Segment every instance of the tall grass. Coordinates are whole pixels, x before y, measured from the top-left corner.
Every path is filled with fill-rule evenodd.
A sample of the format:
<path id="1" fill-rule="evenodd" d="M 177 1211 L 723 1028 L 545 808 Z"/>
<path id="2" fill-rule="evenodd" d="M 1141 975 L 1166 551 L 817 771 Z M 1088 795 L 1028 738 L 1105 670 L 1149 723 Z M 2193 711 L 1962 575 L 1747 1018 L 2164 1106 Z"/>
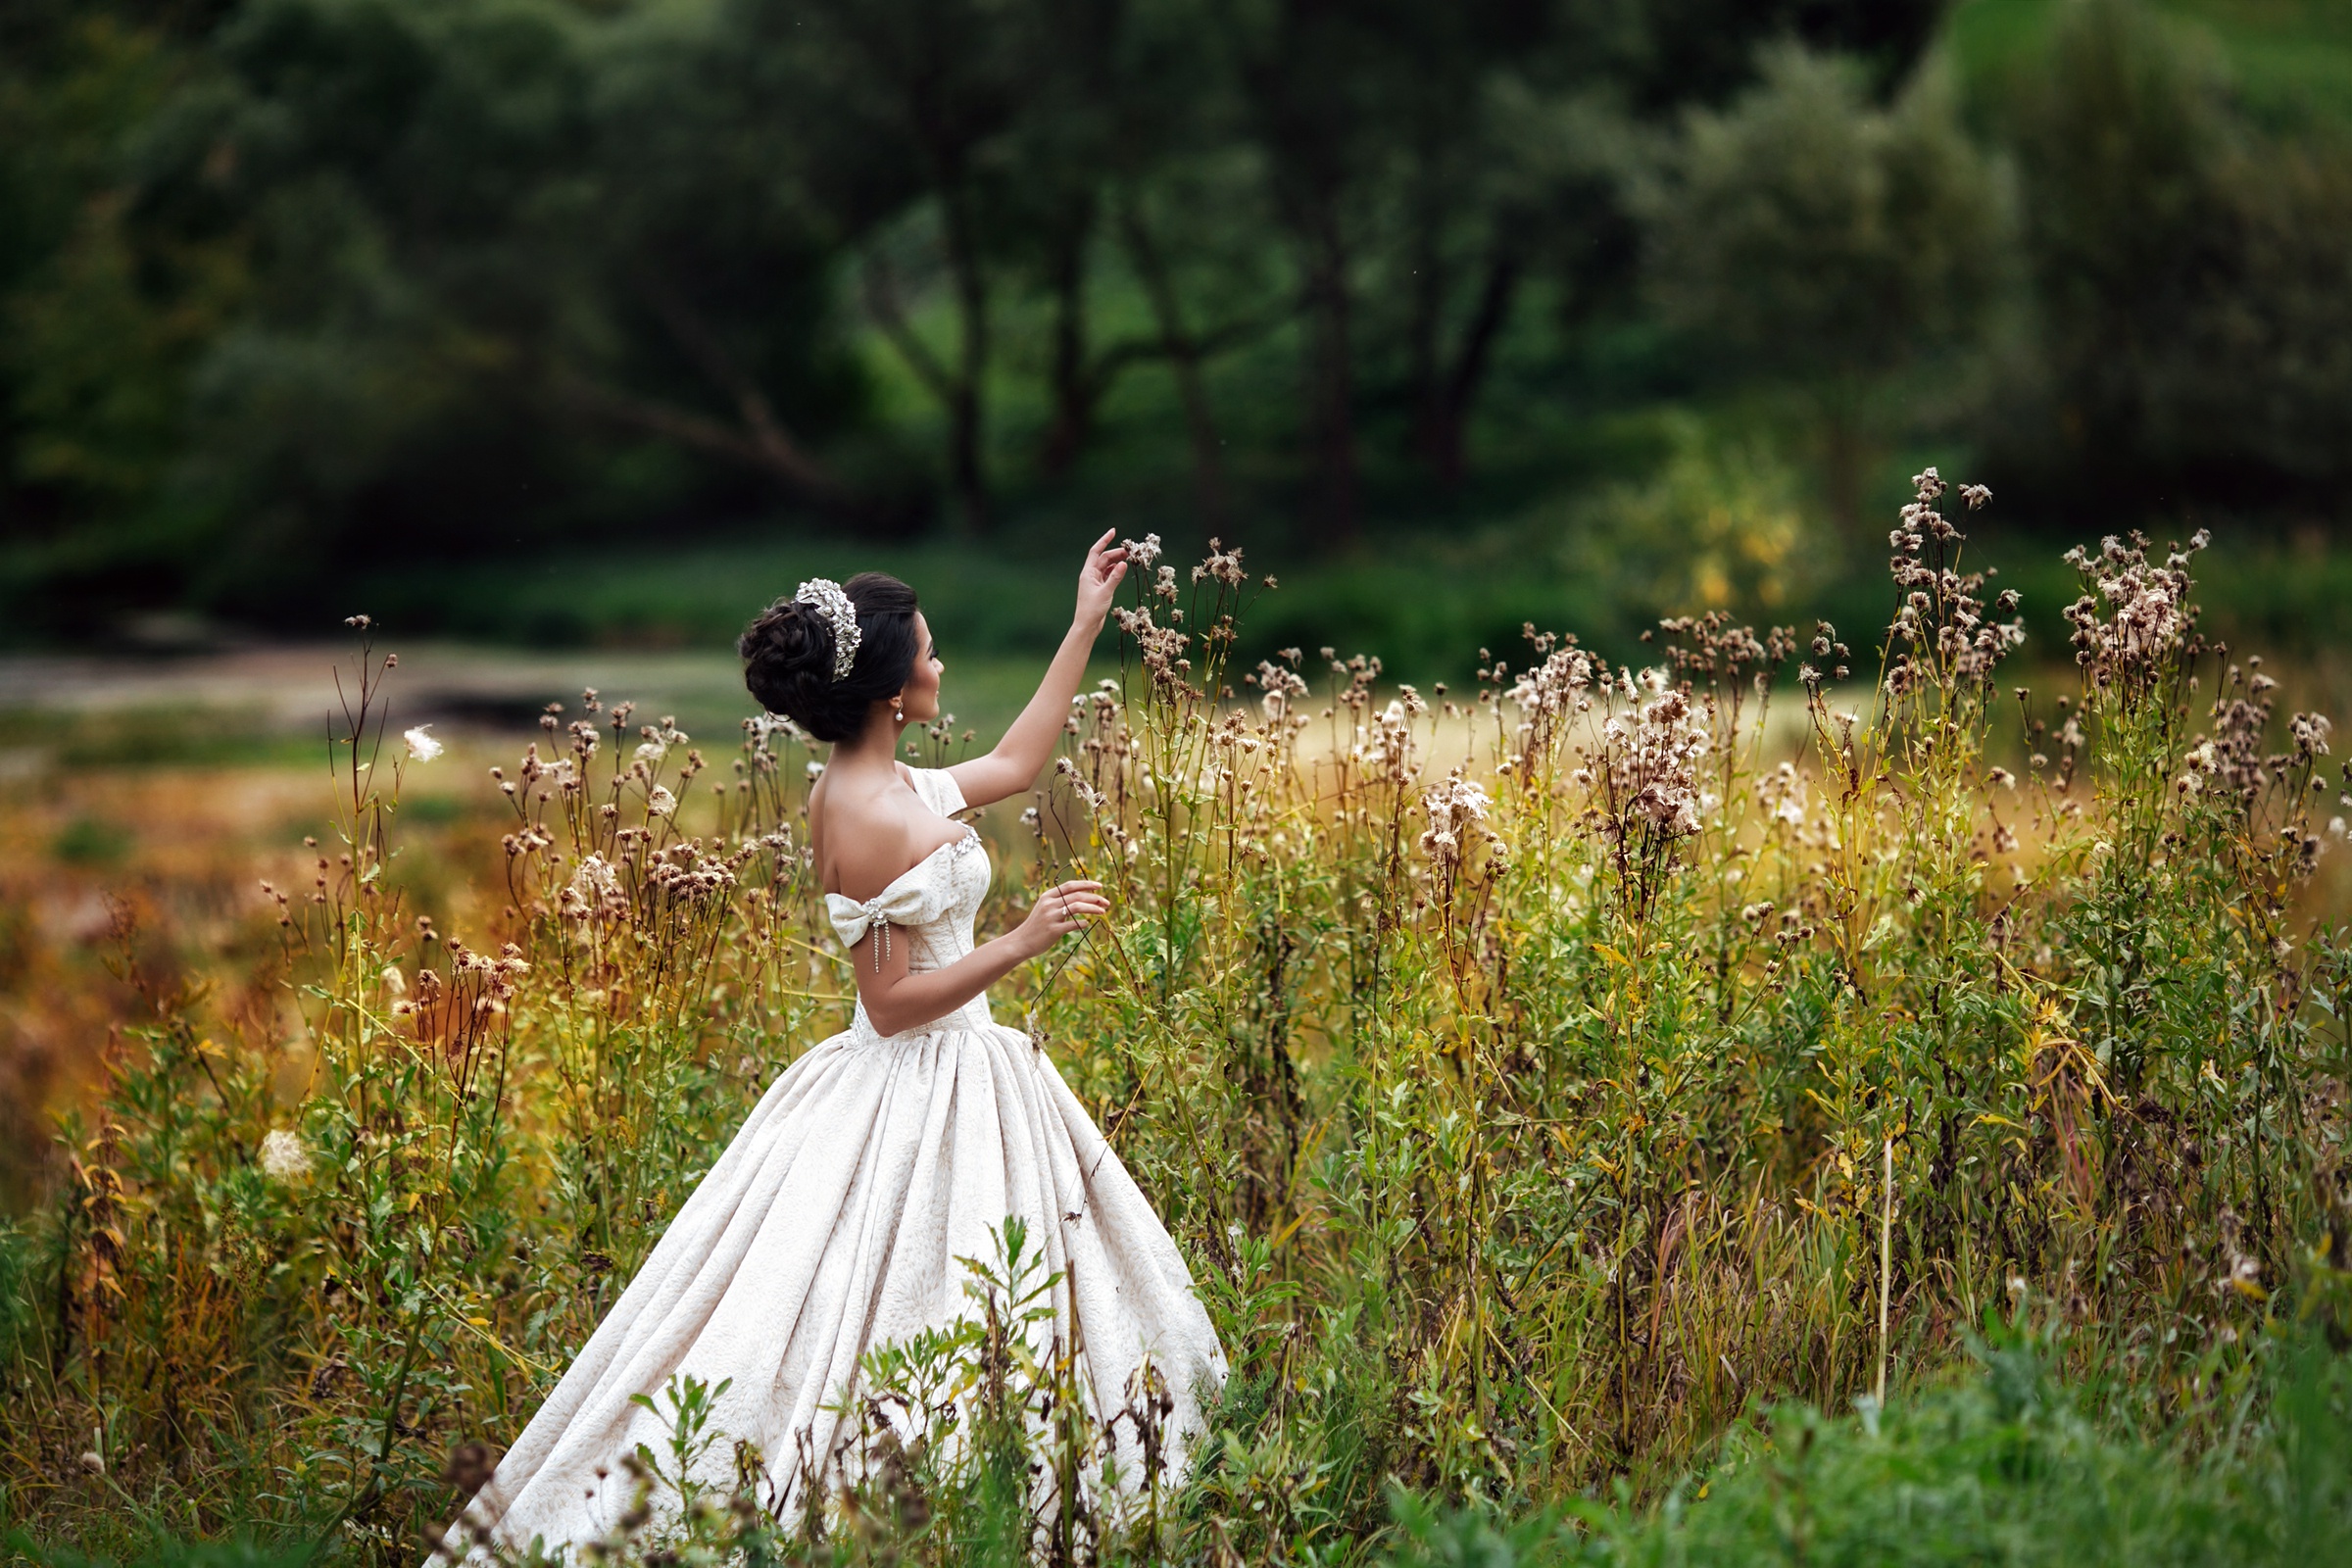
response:
<path id="1" fill-rule="evenodd" d="M 2079 689 L 2047 699 L 2002 683 L 2015 607 L 1967 570 L 1933 469 L 1890 539 L 1898 609 L 1875 658 L 1826 624 L 1757 633 L 1716 617 L 1666 623 L 1651 671 L 1608 667 L 1561 634 L 1483 656 L 1474 690 L 1386 685 L 1377 659 L 1299 650 L 1236 669 L 1237 621 L 1262 588 L 1222 549 L 1185 576 L 1147 560 L 1120 624 L 1122 674 L 1073 707 L 1062 759 L 1012 838 L 999 918 L 1030 886 L 1085 873 L 1115 891 L 1115 915 L 999 995 L 1088 1102 L 1191 1256 L 1233 1362 L 1207 1446 L 1180 1491 L 1113 1507 L 1067 1392 L 1069 1348 L 1035 1341 L 1017 1236 L 975 1276 L 971 1322 L 871 1359 L 867 1397 L 899 1401 L 817 1513 L 766 1522 L 776 1457 L 736 1450 L 737 1487 L 698 1496 L 685 1453 L 633 1455 L 650 1501 L 612 1550 L 953 1561 L 1351 1558 L 1457 1529 L 1391 1502 L 1399 1490 L 1487 1517 L 1621 1489 L 1626 1508 L 1536 1549 L 1676 1555 L 1682 1479 L 1740 1429 L 1721 1475 L 1760 1519 L 1787 1486 L 1779 1401 L 1866 1411 L 1914 1447 L 1959 1394 L 1920 1401 L 1987 1323 L 2034 1323 L 2055 1371 L 2093 1378 L 2115 1429 L 2228 1461 L 2271 1421 L 2282 1324 L 2352 1332 L 2343 1137 L 2352 1029 L 2352 947 L 2304 911 L 2339 829 L 2326 719 L 2274 713 L 2270 679 L 2197 635 L 2185 552 L 2116 540 L 2076 558 Z M 336 823 L 307 886 L 267 889 L 274 1007 L 154 987 L 92 1106 L 63 1132 L 70 1181 L 0 1248 L 8 1405 L 0 1514 L 45 1538 L 106 1547 L 244 1531 L 382 1563 L 414 1559 L 522 1423 L 766 1082 L 846 1017 L 851 994 L 803 857 L 808 752 L 785 724 L 747 719 L 731 760 L 592 696 L 490 782 L 512 813 L 483 929 L 446 933 L 409 907 L 398 843 L 407 748 L 381 719 L 391 667 L 364 621 L 334 772 Z M 689 1385 L 656 1392 L 695 1454 L 726 1453 Z M 1850 1494 L 1885 1451 L 1835 1426 Z M 1996 722 L 2022 728 L 2032 759 L 2013 770 L 1987 753 Z M 909 741 L 919 760 L 952 757 L 945 729 Z"/>

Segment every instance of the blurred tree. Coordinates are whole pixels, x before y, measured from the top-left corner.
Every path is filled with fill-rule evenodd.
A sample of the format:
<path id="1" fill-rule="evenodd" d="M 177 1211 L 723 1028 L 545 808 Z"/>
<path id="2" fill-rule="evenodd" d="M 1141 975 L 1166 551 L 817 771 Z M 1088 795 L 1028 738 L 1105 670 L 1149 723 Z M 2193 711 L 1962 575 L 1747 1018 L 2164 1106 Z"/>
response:
<path id="1" fill-rule="evenodd" d="M 1613 24 L 1615 50 L 1610 72 L 1633 110 L 1646 116 L 1671 117 L 1693 105 L 1720 105 L 1753 82 L 1760 44 L 1785 41 L 1850 57 L 1882 97 L 1909 77 L 1951 7 L 1950 0 L 1643 0 L 1639 7 L 1611 8 L 1600 15 Z"/>
<path id="2" fill-rule="evenodd" d="M 27 0 L 0 10 L 0 605 L 20 629 L 56 629 L 71 622 L 73 603 L 94 583 L 168 594 L 197 547 L 187 517 L 156 505 L 187 440 L 183 388 L 189 369 L 235 311 L 244 289 L 241 251 L 219 234 L 188 234 L 172 245 L 151 245 L 135 204 L 141 131 L 205 67 L 185 35 L 207 20 L 203 6 L 76 6 L 62 0 Z"/>
<path id="3" fill-rule="evenodd" d="M 250 274 L 234 318 L 218 320 L 171 405 L 194 422 L 163 496 L 122 515 L 130 536 L 176 517 L 203 541 L 186 582 L 200 601 L 248 612 L 285 603 L 287 589 L 369 555 L 539 548 L 555 536 L 635 523 L 681 506 L 765 505 L 756 474 L 805 505 L 870 516 L 800 432 L 837 426 L 858 401 L 824 335 L 829 255 L 789 173 L 754 137 L 708 12 L 656 6 L 598 18 L 553 0 L 250 0 L 209 41 L 215 70 L 191 81 L 145 127 L 127 210 L 141 236 L 140 268 L 205 244 L 227 247 Z M 42 364 L 77 363 L 44 342 Z"/>
<path id="4" fill-rule="evenodd" d="M 1095 432 L 1100 405 L 1127 369 L 1172 353 L 1166 331 L 1123 334 L 1102 345 L 1093 327 L 1096 273 L 1102 266 L 1110 229 L 1141 224 L 1134 196 L 1187 147 L 1213 143 L 1217 85 L 1185 7 L 1144 0 L 1042 0 L 1047 31 L 1056 40 L 1007 147 L 1009 216 L 1022 264 L 1052 305 L 1045 368 L 1051 409 L 1039 464 L 1049 477 L 1065 475 Z M 1188 379 L 1188 401 L 1199 394 L 1197 373 Z M 1145 234 L 1146 251 L 1156 256 L 1155 239 Z"/>
<path id="5" fill-rule="evenodd" d="M 1670 319 L 1707 339 L 1740 367 L 1801 389 L 1817 411 L 1831 509 L 1850 539 L 1860 537 L 1860 466 L 1872 392 L 1929 351 L 1969 341 L 1999 291 L 2007 208 L 1995 171 L 1964 135 L 1941 74 L 1925 72 L 1887 111 L 1872 107 L 1853 64 L 1786 44 L 1766 52 L 1762 80 L 1723 111 L 1695 111 L 1637 200 L 1647 221 L 1651 286 Z"/>
<path id="6" fill-rule="evenodd" d="M 1574 122 L 1547 115 L 1546 89 L 1571 91 L 1584 84 L 1596 61 L 1574 40 L 1551 36 L 1553 21 L 1540 8 L 1508 3 L 1421 8 L 1396 29 L 1406 59 L 1420 66 L 1398 72 L 1396 112 L 1402 261 L 1410 280 L 1405 290 L 1405 389 L 1415 452 L 1449 485 L 1466 475 L 1468 418 L 1522 282 L 1553 220 L 1568 209 L 1555 199 L 1565 173 L 1554 140 L 1574 141 Z M 1527 62 L 1544 60 L 1549 43 L 1548 71 L 1525 72 Z"/>
<path id="7" fill-rule="evenodd" d="M 2325 141 L 2282 147 L 2234 114 L 2219 63 L 2130 0 L 2083 0 L 2062 14 L 2043 68 L 2014 116 L 2025 186 L 2026 233 L 2038 302 L 2039 397 L 2017 402 L 2037 412 L 2031 426 L 2010 428 L 2010 460 L 2032 466 L 2038 486 L 2057 493 L 2181 497 L 2259 505 L 2313 498 L 2352 477 L 2352 148 Z"/>
<path id="8" fill-rule="evenodd" d="M 1218 427 L 1204 376 L 1210 362 L 1278 326 L 1291 313 L 1278 273 L 1263 262 L 1268 217 L 1254 184 L 1238 167 L 1238 107 L 1194 0 L 1052 0 L 1053 33 L 1060 41 L 1035 112 L 1025 117 L 1011 151 L 1036 270 L 1054 305 L 1049 382 L 1053 409 L 1040 463 L 1049 477 L 1064 474 L 1095 434 L 1099 409 L 1120 377 L 1140 366 L 1163 363 L 1173 379 L 1193 459 L 1198 512 L 1208 532 L 1224 526 L 1229 507 Z M 1107 268 L 1141 295 L 1151 325 L 1099 344 L 1091 323 L 1094 276 Z"/>
<path id="9" fill-rule="evenodd" d="M 1369 482 L 1424 505 L 1402 458 L 1450 485 L 1474 475 L 1498 375 L 1545 418 L 1686 391 L 1718 368 L 1790 389 L 1814 424 L 1837 512 L 1851 521 L 1863 448 L 1914 403 L 1898 395 L 1906 368 L 1987 335 L 2004 182 L 1959 133 L 1937 77 L 1915 73 L 1941 0 L 1471 0 L 1437 8 L 1378 0 L 16 0 L 0 12 L 0 593 L 17 627 L 172 596 L 275 611 L 352 563 L 395 551 L 459 556 L 776 514 L 898 531 L 919 525 L 938 492 L 976 529 L 1020 486 L 1161 507 L 1092 454 L 1189 456 L 1201 519 L 1296 513 L 1302 546 L 1358 538 Z M 2011 359 L 2032 368 L 1972 416 L 2036 478 L 2300 508 L 2326 502 L 2352 460 L 2352 154 L 2313 132 L 2290 145 L 2257 131 L 2179 37 L 2124 0 L 2070 0 L 2023 89 L 1985 109 L 2016 148 L 2035 303 Z M 1578 460 L 1544 458 L 1494 490 L 1565 482 Z M 1157 405 L 1166 431 L 1112 422 Z"/>
<path id="10" fill-rule="evenodd" d="M 993 359 L 994 269 L 1006 253 L 1004 141 L 1024 104 L 1052 73 L 1060 44 L 1039 0 L 808 0 L 786 6 L 767 0 L 744 0 L 746 45 L 775 53 L 795 92 L 794 126 L 813 130 L 834 154 L 821 186 L 834 202 L 839 236 L 857 251 L 861 296 L 867 315 L 947 416 L 947 478 L 964 527 L 986 529 L 992 509 L 986 463 L 988 378 Z M 928 343 L 910 310 L 906 271 L 936 257 L 956 320 L 953 349 L 941 352 Z"/>
<path id="11" fill-rule="evenodd" d="M 1388 106 L 1397 98 L 1404 59 L 1384 46 L 1385 7 L 1323 4 L 1320 0 L 1214 0 L 1209 7 L 1248 116 L 1250 132 L 1264 161 L 1272 210 L 1286 236 L 1296 271 L 1303 354 L 1302 404 L 1313 487 L 1311 525 L 1321 543 L 1342 545 L 1357 536 L 1360 518 L 1355 325 L 1358 255 L 1371 172 L 1378 167 Z"/>

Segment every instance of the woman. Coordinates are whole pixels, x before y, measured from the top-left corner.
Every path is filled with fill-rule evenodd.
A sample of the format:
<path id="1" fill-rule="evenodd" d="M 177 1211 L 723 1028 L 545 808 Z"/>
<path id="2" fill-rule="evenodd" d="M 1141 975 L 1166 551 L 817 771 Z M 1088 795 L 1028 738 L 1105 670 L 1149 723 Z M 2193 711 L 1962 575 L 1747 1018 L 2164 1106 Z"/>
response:
<path id="1" fill-rule="evenodd" d="M 717 1388 L 712 1427 L 760 1448 L 791 1513 L 811 1502 L 802 1477 L 856 1471 L 855 1433 L 841 1429 L 842 1398 L 867 1349 L 948 1324 L 970 1309 L 961 1258 L 993 1259 L 1006 1216 L 1018 1216 L 1055 1273 L 1054 1337 L 1079 1351 L 1079 1378 L 1100 1428 L 1144 1393 L 1147 1361 L 1176 1401 L 1166 1427 L 1178 1465 L 1200 1424 L 1197 1392 L 1222 1378 L 1226 1362 L 1180 1255 L 1153 1211 L 1053 1065 L 1026 1036 L 991 1021 L 986 988 L 1109 906 L 1097 882 L 1071 880 L 1048 891 L 1017 928 L 975 947 L 971 928 L 991 872 L 976 833 L 952 814 L 1028 791 L 1050 759 L 1127 562 L 1107 532 L 1087 554 L 1073 624 L 1032 701 L 992 753 L 942 770 L 911 769 L 896 760 L 904 727 L 937 717 L 943 668 L 912 590 L 882 573 L 807 584 L 758 617 L 740 641 L 751 694 L 834 749 L 808 802 L 808 837 L 832 922 L 853 962 L 858 1001 L 853 1027 L 813 1048 L 771 1086 L 467 1511 L 467 1523 L 515 1552 L 541 1538 L 549 1550 L 608 1535 L 632 1498 L 618 1461 L 643 1442 L 662 1451 L 666 1422 L 630 1396 L 659 1394 L 679 1373 Z M 732 1445 L 712 1445 L 713 1482 L 732 1477 Z M 1122 1467 L 1134 1472 L 1136 1440 L 1123 1433 Z"/>

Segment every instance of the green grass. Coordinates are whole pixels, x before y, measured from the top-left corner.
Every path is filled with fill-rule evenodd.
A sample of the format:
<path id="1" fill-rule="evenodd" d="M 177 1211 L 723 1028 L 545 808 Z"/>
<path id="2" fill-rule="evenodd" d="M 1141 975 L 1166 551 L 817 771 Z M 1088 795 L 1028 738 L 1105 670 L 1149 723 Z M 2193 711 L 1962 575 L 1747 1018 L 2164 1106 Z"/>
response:
<path id="1" fill-rule="evenodd" d="M 322 753 L 317 733 L 291 734 L 264 713 L 248 709 L 186 705 L 61 711 L 0 706 L 0 750 L 30 750 L 42 753 L 48 761 L 70 768 L 162 765 L 315 764 Z"/>
<path id="2" fill-rule="evenodd" d="M 1905 1568 L 1968 1564 L 2145 1567 L 2171 1564 L 2315 1565 L 2352 1560 L 2352 1367 L 2316 1346 L 2281 1339 L 2268 1403 L 2253 1406 L 2236 1445 L 2201 1455 L 2113 1429 L 2084 1391 L 2052 1383 L 2031 1335 L 2004 1335 L 2001 1345 L 1981 1348 L 1982 1372 L 1971 1381 L 1835 1419 L 1806 1404 L 1788 1404 L 1728 1438 L 1721 1462 L 1651 1508 L 1587 1504 L 1512 1522 L 1398 1497 L 1398 1568 L 1509 1568 L 1518 1563 L 1703 1564 L 1718 1568 L 1805 1563 Z"/>

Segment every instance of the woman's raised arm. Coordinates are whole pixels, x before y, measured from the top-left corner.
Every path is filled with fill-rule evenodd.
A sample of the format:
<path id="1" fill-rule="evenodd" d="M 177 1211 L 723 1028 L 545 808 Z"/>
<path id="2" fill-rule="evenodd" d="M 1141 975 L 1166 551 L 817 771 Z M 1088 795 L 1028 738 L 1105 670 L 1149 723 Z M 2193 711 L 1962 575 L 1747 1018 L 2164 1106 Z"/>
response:
<path id="1" fill-rule="evenodd" d="M 1080 577 L 1073 622 L 1052 662 L 1036 694 L 993 751 L 949 768 L 967 805 L 977 808 L 1029 790 L 1050 760 L 1084 674 L 1090 654 L 1127 568 L 1125 549 L 1110 544 L 1116 530 L 1108 530 L 1090 548 Z"/>

